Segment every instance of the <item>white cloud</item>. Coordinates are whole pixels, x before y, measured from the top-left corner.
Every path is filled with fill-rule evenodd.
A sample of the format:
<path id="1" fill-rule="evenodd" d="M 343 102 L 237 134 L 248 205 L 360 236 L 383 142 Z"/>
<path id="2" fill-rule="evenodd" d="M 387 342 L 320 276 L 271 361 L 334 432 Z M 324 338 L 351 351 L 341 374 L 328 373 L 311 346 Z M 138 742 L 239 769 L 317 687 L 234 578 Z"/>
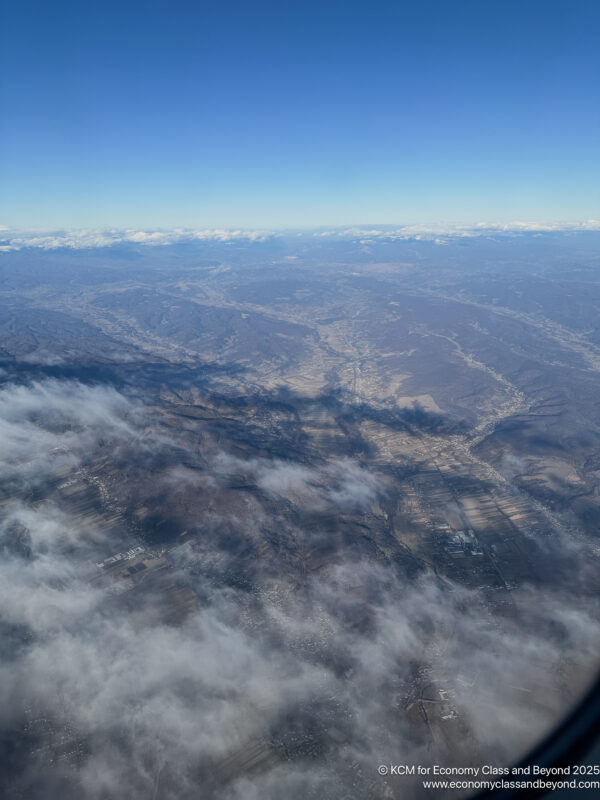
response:
<path id="1" fill-rule="evenodd" d="M 28 712 L 33 734 L 13 796 L 99 800 L 104 797 L 197 798 L 200 770 L 229 761 L 220 785 L 201 787 L 206 800 L 237 800 L 362 795 L 347 764 L 358 763 L 369 784 L 379 763 L 396 762 L 399 752 L 407 763 L 432 762 L 405 712 L 407 692 L 415 697 L 415 666 L 427 664 L 419 691 L 430 690 L 439 705 L 440 687 L 454 691 L 452 702 L 485 754 L 498 764 L 519 754 L 564 712 L 564 696 L 554 689 L 560 670 L 571 670 L 576 658 L 589 668 L 597 662 L 600 633 L 592 603 L 584 611 L 578 598 L 529 589 L 512 593 L 515 615 L 493 615 L 478 594 L 424 572 L 414 581 L 401 576 L 389 565 L 344 556 L 307 576 L 299 587 L 285 553 L 276 573 L 268 559 L 254 558 L 256 592 L 248 593 L 213 581 L 209 558 L 218 555 L 219 539 L 204 516 L 197 517 L 199 532 L 148 580 L 150 593 L 114 596 L 109 582 L 93 581 L 96 548 L 109 546 L 107 530 L 90 530 L 90 522 L 48 500 L 31 502 L 22 497 L 5 506 L 0 532 L 0 608 L 9 635 L 0 640 L 0 732 L 18 730 Z M 52 459 L 70 452 L 72 469 L 103 440 L 127 442 L 133 451 L 144 446 L 149 411 L 108 387 L 51 381 L 26 386 L 7 386 L 0 394 L 0 416 L 5 447 L 0 456 L 7 477 L 28 477 L 30 460 L 44 477 L 53 473 Z M 310 495 L 327 510 L 367 508 L 382 490 L 379 478 L 346 457 L 316 467 L 260 458 L 245 460 L 221 453 L 207 462 L 205 474 L 180 465 L 164 470 L 164 485 L 198 486 L 207 490 L 241 473 L 267 492 L 303 501 Z M 235 767 L 262 742 L 278 742 L 308 715 L 328 741 L 326 758 L 296 762 L 279 757 L 271 743 L 265 746 L 271 758 L 254 773 L 236 775 Z M 83 742 L 86 750 L 76 770 L 34 748 L 36 729 L 59 751 L 63 743 Z M 183 584 L 195 593 L 198 601 L 179 625 L 166 622 L 159 612 L 172 605 L 171 588 Z M 254 503 L 244 518 L 231 517 L 230 524 L 244 533 L 256 516 Z M 56 779 L 63 779 L 73 792 L 56 791 Z M 466 674 L 468 687 L 457 679 Z"/>
<path id="2" fill-rule="evenodd" d="M 343 510 L 366 510 L 384 490 L 380 478 L 351 459 L 346 457 L 332 460 L 322 467 L 308 467 L 302 464 L 274 459 L 253 459 L 245 460 L 220 452 L 214 461 L 214 469 L 221 478 L 237 474 L 244 474 L 261 488 L 271 494 L 281 496 L 310 508 L 323 510 L 329 503 Z"/>
<path id="3" fill-rule="evenodd" d="M 76 469 L 101 440 L 113 447 L 113 453 L 117 454 L 122 447 L 134 444 L 139 452 L 158 446 L 161 438 L 155 433 L 147 434 L 144 427 L 146 413 L 143 405 L 126 397 L 111 387 L 98 385 L 90 386 L 74 381 L 61 381 L 49 379 L 25 385 L 5 384 L 0 390 L 0 438 L 2 442 L 2 455 L 0 459 L 0 480 L 6 481 L 16 492 L 18 486 L 35 485 L 47 479 L 49 475 L 57 475 L 69 469 Z"/>
<path id="4" fill-rule="evenodd" d="M 262 230 L 241 230 L 209 229 L 201 230 L 179 229 L 152 231 L 129 229 L 114 229 L 76 230 L 54 231 L 20 231 L 0 228 L 5 243 L 0 246 L 0 251 L 7 252 L 28 248 L 48 250 L 63 248 L 82 249 L 108 247 L 123 243 L 164 246 L 181 242 L 202 240 L 223 242 L 244 241 L 257 242 L 276 236 L 273 232 Z"/>
<path id="5" fill-rule="evenodd" d="M 89 229 L 52 231 L 18 230 L 0 226 L 0 235 L 4 241 L 0 246 L 0 252 L 9 252 L 26 248 L 52 250 L 61 248 L 82 249 L 108 247 L 124 243 L 140 244 L 151 246 L 165 246 L 183 242 L 208 241 L 225 243 L 238 241 L 243 242 L 261 242 L 282 235 L 276 231 L 232 229 L 190 229 L 178 228 L 166 230 L 108 229 Z M 506 223 L 482 222 L 466 224 L 443 223 L 419 224 L 380 228 L 343 227 L 314 231 L 311 235 L 317 238 L 334 238 L 356 240 L 365 245 L 377 240 L 416 239 L 434 240 L 438 245 L 447 243 L 441 237 L 459 237 L 466 238 L 503 233 L 600 231 L 600 221 L 591 219 L 580 222 L 551 222 L 517 221 Z"/>
<path id="6" fill-rule="evenodd" d="M 438 238 L 442 236 L 462 238 L 490 235 L 496 233 L 513 234 L 527 232 L 555 232 L 600 231 L 600 220 L 588 220 L 581 222 L 551 222 L 517 221 L 506 223 L 482 222 L 467 224 L 441 223 L 404 225 L 396 228 L 388 227 L 381 229 L 365 229 L 357 227 L 338 228 L 322 231 L 316 231 L 313 235 L 318 238 L 333 237 L 352 240 L 357 238 L 363 245 L 376 240 L 414 239 L 434 240 L 436 244 L 446 244 L 445 240 Z"/>

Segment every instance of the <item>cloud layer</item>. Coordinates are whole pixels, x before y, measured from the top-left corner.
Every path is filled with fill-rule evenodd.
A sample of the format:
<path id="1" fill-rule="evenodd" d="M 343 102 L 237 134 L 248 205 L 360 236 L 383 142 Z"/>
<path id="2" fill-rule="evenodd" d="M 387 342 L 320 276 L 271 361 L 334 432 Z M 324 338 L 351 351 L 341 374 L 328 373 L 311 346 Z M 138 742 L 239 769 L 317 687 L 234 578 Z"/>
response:
<path id="1" fill-rule="evenodd" d="M 149 231 L 130 229 L 88 229 L 56 231 L 18 231 L 0 228 L 0 252 L 7 252 L 28 248 L 36 248 L 46 250 L 53 250 L 63 248 L 76 249 L 103 248 L 125 243 L 154 246 L 164 246 L 184 242 L 212 241 L 224 243 L 238 241 L 250 242 L 263 241 L 274 236 L 273 232 L 265 231 L 210 229 L 200 230 L 178 229 L 155 231 Z"/>
<path id="2" fill-rule="evenodd" d="M 197 230 L 180 228 L 165 230 L 102 229 L 54 230 L 49 231 L 17 230 L 0 226 L 0 252 L 9 252 L 29 248 L 48 250 L 67 248 L 76 250 L 109 247 L 121 244 L 132 244 L 154 246 L 165 246 L 180 243 L 206 242 L 229 243 L 239 241 L 247 243 L 262 242 L 286 235 L 283 231 L 230 229 L 205 229 Z M 505 234 L 596 231 L 600 231 L 600 221 L 591 219 L 579 222 L 551 222 L 517 221 L 505 223 L 483 222 L 467 224 L 449 223 L 415 224 L 399 226 L 369 227 L 340 227 L 314 231 L 311 235 L 317 238 L 356 240 L 362 243 L 379 240 L 433 240 L 443 244 L 444 238 L 467 238 Z"/>
<path id="3" fill-rule="evenodd" d="M 436 757 L 491 757 L 497 762 L 514 757 L 555 721 L 566 705 L 556 675 L 596 663 L 600 630 L 592 615 L 559 593 L 529 590 L 514 596 L 510 614 L 491 615 L 478 595 L 424 571 L 412 581 L 388 565 L 345 552 L 300 583 L 282 565 L 278 573 L 258 557 L 253 589 L 227 582 L 215 567 L 215 556 L 234 542 L 260 538 L 256 505 L 240 503 L 225 513 L 210 509 L 210 498 L 241 477 L 269 497 L 328 513 L 365 512 L 387 490 L 380 478 L 349 458 L 314 466 L 263 458 L 243 459 L 219 450 L 207 458 L 203 470 L 168 462 L 169 445 L 151 409 L 111 388 L 64 381 L 47 381 L 26 385 L 6 385 L 0 393 L 0 425 L 6 443 L 0 475 L 5 502 L 0 532 L 0 601 L 3 642 L 0 652 L 0 710 L 3 741 L 12 741 L 12 757 L 1 776 L 8 796 L 19 798 L 222 798 L 228 800 L 381 796 L 385 788 L 375 770 L 380 763 L 429 762 L 427 729 L 419 720 L 418 704 L 441 711 L 430 716 L 443 741 Z M 115 591 L 129 579 L 96 567 L 97 560 L 135 541 L 128 526 L 106 520 L 113 515 L 90 466 L 108 450 L 120 463 L 141 463 L 167 492 L 196 491 L 206 494 L 206 511 L 196 519 L 197 534 L 159 552 L 146 551 L 147 575 L 133 590 Z M 83 474 L 98 495 L 98 514 L 78 514 L 68 491 Z M 176 621 L 170 614 L 174 598 L 192 598 Z M 407 796 L 411 787 L 398 784 L 390 796 Z M 466 737 L 466 750 L 456 752 L 452 740 Z"/>

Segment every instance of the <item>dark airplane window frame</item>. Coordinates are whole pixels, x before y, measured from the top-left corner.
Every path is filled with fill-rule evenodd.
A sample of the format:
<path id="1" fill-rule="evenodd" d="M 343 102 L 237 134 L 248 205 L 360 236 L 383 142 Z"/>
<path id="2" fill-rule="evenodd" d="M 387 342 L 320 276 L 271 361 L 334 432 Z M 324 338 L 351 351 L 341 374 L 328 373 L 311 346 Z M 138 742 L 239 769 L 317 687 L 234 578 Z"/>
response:
<path id="1" fill-rule="evenodd" d="M 600 746 L 600 676 L 593 686 L 576 707 L 552 733 L 515 766 L 537 765 L 543 767 L 566 767 L 581 763 L 593 748 Z M 560 790 L 556 792 L 551 789 L 543 788 L 531 789 L 495 789 L 482 792 L 475 796 L 476 800 L 492 797 L 502 800 L 513 798 L 523 798 L 547 796 L 564 797 Z M 570 778 L 563 775 L 543 777 L 546 783 L 557 783 Z M 586 789 L 565 790 L 565 794 L 575 792 L 579 796 L 585 796 Z M 596 759 L 592 758 L 589 763 L 593 763 Z M 597 793 L 598 790 L 587 790 Z"/>

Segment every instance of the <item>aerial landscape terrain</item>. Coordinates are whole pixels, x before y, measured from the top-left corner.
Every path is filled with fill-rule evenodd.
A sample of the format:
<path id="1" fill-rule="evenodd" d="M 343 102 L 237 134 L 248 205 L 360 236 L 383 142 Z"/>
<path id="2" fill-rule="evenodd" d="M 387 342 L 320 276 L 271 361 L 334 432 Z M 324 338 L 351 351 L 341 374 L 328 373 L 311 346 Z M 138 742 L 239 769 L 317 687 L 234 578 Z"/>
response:
<path id="1" fill-rule="evenodd" d="M 252 0 L 101 0 L 23 0 L 1 4 L 0 28 L 0 800 L 466 800 L 597 799 L 600 783 L 600 4 L 597 0 Z"/>
<path id="2" fill-rule="evenodd" d="M 600 225 L 566 228 L 338 228 L 297 231 L 107 231 L 30 233 L 0 230 L 0 574 L 0 796 L 14 800 L 189 800 L 366 800 L 432 797 L 416 777 L 380 775 L 377 767 L 390 764 L 507 765 L 524 755 L 566 714 L 594 678 L 600 662 Z"/>

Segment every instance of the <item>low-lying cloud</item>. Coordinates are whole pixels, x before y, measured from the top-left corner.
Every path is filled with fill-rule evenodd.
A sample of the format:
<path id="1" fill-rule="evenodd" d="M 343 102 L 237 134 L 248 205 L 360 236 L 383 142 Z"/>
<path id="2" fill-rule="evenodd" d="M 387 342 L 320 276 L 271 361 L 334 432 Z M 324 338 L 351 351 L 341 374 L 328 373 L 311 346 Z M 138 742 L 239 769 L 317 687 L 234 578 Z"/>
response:
<path id="1" fill-rule="evenodd" d="M 226 243 L 240 241 L 247 243 L 260 242 L 281 237 L 285 232 L 268 230 L 222 229 L 202 229 L 198 230 L 179 228 L 163 230 L 114 229 L 87 229 L 42 231 L 30 230 L 23 231 L 0 226 L 0 253 L 32 248 L 47 250 L 66 248 L 74 250 L 109 247 L 121 244 L 134 244 L 152 246 L 163 246 L 201 241 Z M 502 234 L 600 231 L 600 221 L 592 219 L 577 222 L 545 221 L 480 222 L 464 224 L 450 223 L 426 223 L 395 226 L 369 227 L 338 227 L 314 231 L 311 235 L 317 238 L 355 240 L 363 245 L 378 240 L 431 240 L 444 245 L 446 238 L 469 238 Z"/>
<path id="2" fill-rule="evenodd" d="M 23 386 L 7 385 L 0 392 L 0 426 L 7 444 L 1 456 L 5 501 L 0 529 L 0 622 L 5 633 L 0 651 L 0 729 L 13 754 L 1 777 L 7 797 L 39 799 L 200 798 L 225 800 L 365 797 L 384 788 L 376 772 L 378 763 L 430 762 L 426 727 L 418 724 L 410 702 L 443 706 L 448 718 L 433 725 L 457 726 L 479 753 L 501 762 L 517 756 L 563 712 L 566 701 L 556 677 L 566 668 L 586 674 L 598 658 L 599 627 L 592 607 L 585 610 L 561 594 L 526 588 L 511 598 L 513 613 L 491 614 L 477 591 L 467 590 L 424 569 L 411 582 L 388 564 L 346 553 L 300 581 L 287 569 L 284 552 L 278 574 L 258 557 L 252 561 L 256 574 L 252 590 L 216 578 L 212 556 L 225 546 L 218 536 L 242 537 L 261 524 L 255 500 L 232 510 L 227 518 L 208 507 L 197 520 L 197 535 L 160 551 L 147 552 L 147 561 L 163 565 L 134 591 L 113 592 L 116 578 L 96 566 L 97 559 L 130 543 L 132 530 L 103 524 L 103 513 L 81 517 L 62 499 L 51 480 L 59 470 L 64 483 L 105 447 L 132 459 L 167 447 L 149 407 L 108 387 L 50 381 Z M 384 479 L 349 458 L 309 465 L 264 458 L 243 459 L 219 450 L 198 467 L 153 464 L 164 490 L 217 493 L 240 477 L 266 494 L 330 513 L 365 512 L 387 492 Z M 176 591 L 194 598 L 176 621 L 167 615 Z M 410 786 L 398 784 L 392 796 L 407 796 Z M 457 757 L 450 746 L 435 757 Z M 22 488 L 36 484 L 36 494 Z"/>
<path id="3" fill-rule="evenodd" d="M 10 229 L 0 230 L 0 252 L 7 252 L 29 248 L 48 250 L 67 248 L 76 250 L 108 247 L 126 243 L 153 246 L 164 246 L 187 242 L 209 241 L 224 243 L 238 241 L 251 242 L 264 241 L 277 235 L 273 232 L 261 230 L 221 229 L 206 229 L 200 230 L 178 229 L 152 231 L 129 229 L 105 229 L 54 231 L 15 231 Z"/>
<path id="4" fill-rule="evenodd" d="M 304 465 L 294 462 L 269 459 L 257 459 L 245 460 L 220 452 L 213 463 L 217 475 L 228 478 L 236 474 L 244 475 L 246 479 L 254 481 L 258 487 L 267 492 L 294 500 L 312 508 L 322 509 L 331 504 L 346 510 L 359 509 L 366 510 L 386 488 L 379 477 L 350 458 L 338 458 L 318 467 Z"/>

